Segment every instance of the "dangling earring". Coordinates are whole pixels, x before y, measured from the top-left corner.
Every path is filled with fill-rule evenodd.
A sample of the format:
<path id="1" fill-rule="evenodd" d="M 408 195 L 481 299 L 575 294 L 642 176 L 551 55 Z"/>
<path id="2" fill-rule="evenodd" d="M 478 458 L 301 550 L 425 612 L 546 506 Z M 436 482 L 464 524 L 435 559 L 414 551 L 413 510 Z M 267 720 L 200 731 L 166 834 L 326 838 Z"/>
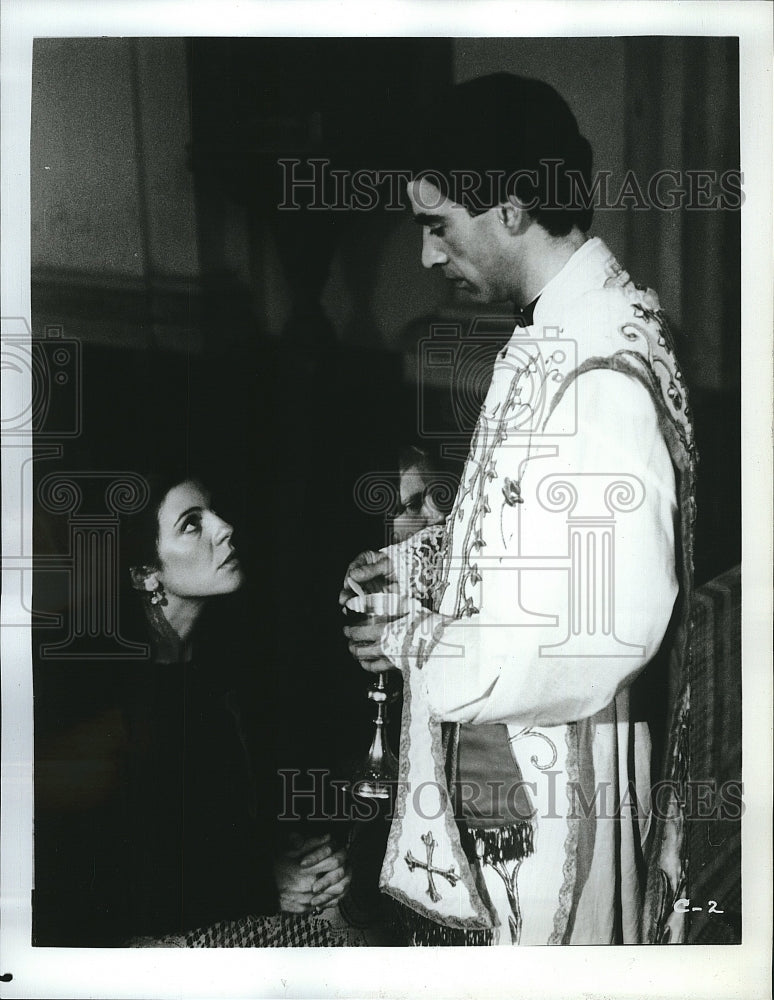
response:
<path id="1" fill-rule="evenodd" d="M 163 586 L 156 573 L 157 572 L 146 572 L 139 574 L 139 581 L 144 596 L 149 599 L 149 603 L 154 606 L 164 606 L 168 603 Z"/>
<path id="2" fill-rule="evenodd" d="M 167 603 L 166 595 L 162 585 L 158 580 L 156 586 L 156 587 L 149 591 L 150 604 L 155 605 L 160 605 L 165 606 Z"/>

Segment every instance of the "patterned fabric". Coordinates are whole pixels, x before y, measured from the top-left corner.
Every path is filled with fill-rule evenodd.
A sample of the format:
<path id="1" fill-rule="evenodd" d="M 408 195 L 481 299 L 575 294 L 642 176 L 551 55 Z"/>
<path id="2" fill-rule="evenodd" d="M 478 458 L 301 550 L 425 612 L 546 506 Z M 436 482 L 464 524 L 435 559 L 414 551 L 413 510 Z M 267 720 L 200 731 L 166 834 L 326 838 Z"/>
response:
<path id="1" fill-rule="evenodd" d="M 419 670 L 408 673 L 404 680 L 398 780 L 395 812 L 380 878 L 380 887 L 394 899 L 423 917 L 456 931 L 488 932 L 497 925 L 497 917 L 492 912 L 484 887 L 466 856 L 447 789 L 441 725 L 431 718 L 420 684 L 421 661 Z M 416 629 L 421 630 L 430 612 L 424 612 L 422 616 L 414 616 Z M 422 791 L 421 808 L 415 801 L 418 788 Z"/>
<path id="2" fill-rule="evenodd" d="M 208 927 L 196 929 L 184 935 L 171 935 L 156 939 L 149 938 L 137 939 L 129 944 L 133 947 L 241 948 L 337 947 L 363 946 L 366 942 L 361 932 L 342 925 L 336 925 L 322 916 L 279 914 L 271 916 L 247 916 L 239 920 L 218 922 Z"/>
<path id="3" fill-rule="evenodd" d="M 411 543 L 395 549 L 394 567 L 398 583 L 399 592 L 414 597 L 426 607 L 430 608 L 434 607 L 444 568 L 444 557 L 443 546 L 446 529 L 444 524 L 426 527 L 412 536 Z"/>

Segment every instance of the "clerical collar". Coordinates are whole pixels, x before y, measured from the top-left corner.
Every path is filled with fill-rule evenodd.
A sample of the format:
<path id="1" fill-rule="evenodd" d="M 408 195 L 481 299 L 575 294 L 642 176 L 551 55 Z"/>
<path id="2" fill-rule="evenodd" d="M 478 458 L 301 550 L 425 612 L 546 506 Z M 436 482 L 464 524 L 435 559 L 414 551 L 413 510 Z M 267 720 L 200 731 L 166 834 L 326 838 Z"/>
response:
<path id="1" fill-rule="evenodd" d="M 533 325 L 535 308 L 541 296 L 539 295 L 522 309 L 517 309 L 515 315 L 515 326 L 520 327 L 528 327 Z"/>

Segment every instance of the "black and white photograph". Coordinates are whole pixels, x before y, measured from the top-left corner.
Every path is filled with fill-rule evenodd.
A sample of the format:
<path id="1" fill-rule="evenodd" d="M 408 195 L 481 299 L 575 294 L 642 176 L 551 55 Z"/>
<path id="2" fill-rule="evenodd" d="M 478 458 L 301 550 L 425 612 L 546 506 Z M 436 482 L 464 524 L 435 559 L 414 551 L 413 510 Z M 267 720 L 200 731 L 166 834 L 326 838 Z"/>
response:
<path id="1" fill-rule="evenodd" d="M 771 991 L 771 297 L 771 9 L 757 3 L 726 4 L 525 4 L 525 22 L 503 4 L 472 5 L 192 4 L 136 5 L 43 4 L 3 3 L 2 473 L 3 477 L 1 996 L 119 997 L 640 996 L 762 997 Z"/>

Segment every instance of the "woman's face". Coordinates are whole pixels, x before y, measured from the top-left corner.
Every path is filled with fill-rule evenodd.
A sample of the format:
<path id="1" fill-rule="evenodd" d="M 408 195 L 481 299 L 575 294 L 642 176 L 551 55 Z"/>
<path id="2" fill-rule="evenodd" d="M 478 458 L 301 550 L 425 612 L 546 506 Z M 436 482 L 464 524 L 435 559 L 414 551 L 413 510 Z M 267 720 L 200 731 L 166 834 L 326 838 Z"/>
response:
<path id="1" fill-rule="evenodd" d="M 210 496 L 196 482 L 186 481 L 172 488 L 163 500 L 158 512 L 158 552 L 160 567 L 157 577 L 167 593 L 183 598 L 199 598 L 231 593 L 239 588 L 243 581 L 243 573 L 231 541 L 233 529 L 210 508 Z"/>

